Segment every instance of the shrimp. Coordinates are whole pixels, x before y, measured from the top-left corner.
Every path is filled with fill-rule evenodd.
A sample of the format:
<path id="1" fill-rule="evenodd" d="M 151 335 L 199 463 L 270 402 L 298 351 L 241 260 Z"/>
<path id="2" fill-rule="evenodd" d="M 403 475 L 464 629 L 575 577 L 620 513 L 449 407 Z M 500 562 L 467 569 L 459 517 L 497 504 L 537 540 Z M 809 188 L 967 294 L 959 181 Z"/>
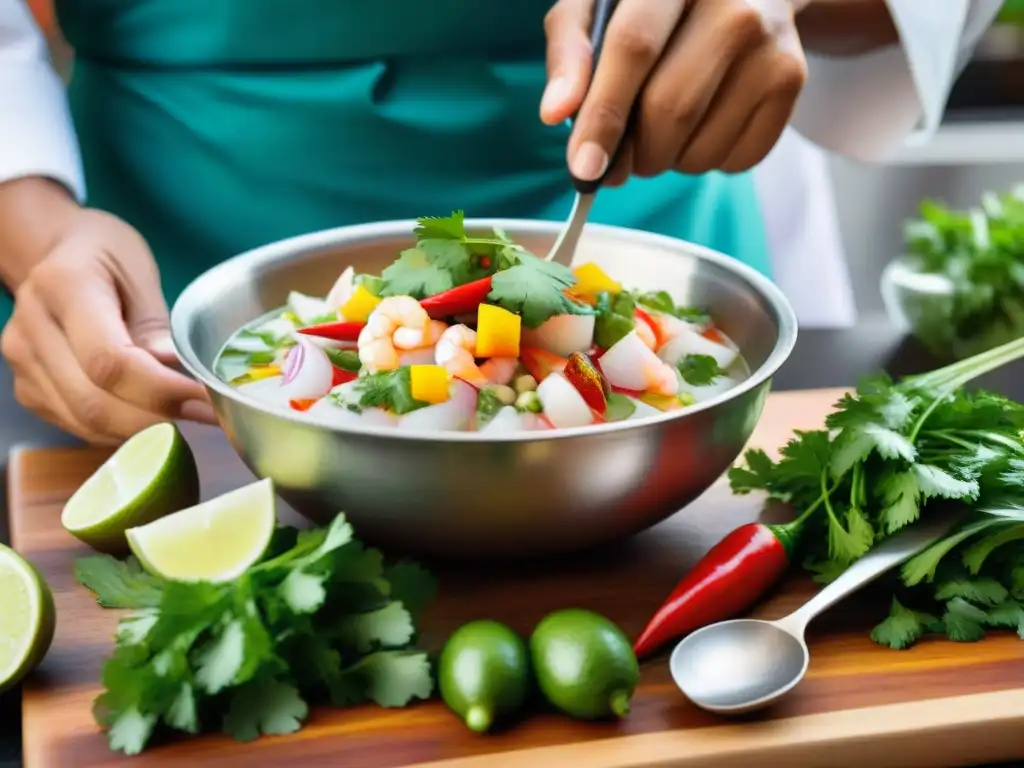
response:
<path id="1" fill-rule="evenodd" d="M 441 334 L 419 302 L 410 296 L 392 296 L 382 300 L 369 317 L 357 340 L 357 346 L 361 363 L 371 372 L 393 370 L 399 367 L 399 350 L 409 350 L 431 345 L 431 336 L 435 334 L 439 339 Z"/>
<path id="2" fill-rule="evenodd" d="M 481 366 L 477 365 L 475 356 L 477 333 L 466 325 L 459 324 L 450 327 L 442 333 L 435 349 L 435 361 L 455 376 L 479 388 L 494 383 L 508 383 L 519 364 L 515 358 L 503 357 L 495 357 L 488 360 Z"/>

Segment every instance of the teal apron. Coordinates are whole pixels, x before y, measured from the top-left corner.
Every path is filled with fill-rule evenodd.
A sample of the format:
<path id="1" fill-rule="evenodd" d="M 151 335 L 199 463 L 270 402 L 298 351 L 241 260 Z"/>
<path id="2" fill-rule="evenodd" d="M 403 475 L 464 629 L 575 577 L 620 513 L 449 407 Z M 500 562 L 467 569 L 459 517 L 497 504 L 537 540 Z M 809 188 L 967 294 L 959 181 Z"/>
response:
<path id="1" fill-rule="evenodd" d="M 116 213 L 140 230 L 154 249 L 170 302 L 201 271 L 238 252 L 299 233 L 368 221 L 438 215 L 463 207 L 469 216 L 565 219 L 572 200 L 564 158 L 568 127 L 545 127 L 538 119 L 538 104 L 545 83 L 543 17 L 553 0 L 479 3 L 468 0 L 117 0 L 57 0 L 59 20 L 78 57 L 69 96 L 84 157 L 89 204 Z M 691 177 L 669 173 L 655 179 L 638 179 L 598 195 L 591 220 L 657 232 L 704 244 L 768 272 L 765 238 L 750 174 Z"/>

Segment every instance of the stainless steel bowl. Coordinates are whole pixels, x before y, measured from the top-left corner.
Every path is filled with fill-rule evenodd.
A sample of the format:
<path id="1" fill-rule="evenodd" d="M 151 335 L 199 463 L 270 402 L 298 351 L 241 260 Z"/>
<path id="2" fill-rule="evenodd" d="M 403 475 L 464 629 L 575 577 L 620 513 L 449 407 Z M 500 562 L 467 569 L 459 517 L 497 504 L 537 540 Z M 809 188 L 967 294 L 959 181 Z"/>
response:
<path id="1" fill-rule="evenodd" d="M 779 288 L 757 272 L 721 254 L 671 238 L 607 226 L 589 225 L 580 242 L 577 261 L 593 260 L 630 288 L 668 290 L 677 301 L 707 306 L 724 331 L 738 343 L 753 375 L 733 390 L 683 411 L 597 427 L 493 437 L 472 433 L 415 432 L 381 428 L 329 428 L 301 413 L 274 410 L 230 387 L 212 373 L 215 356 L 232 333 L 243 324 L 283 304 L 290 289 L 321 295 L 347 264 L 360 271 L 378 272 L 411 243 L 412 222 L 399 221 L 347 227 L 288 239 L 234 257 L 200 276 L 181 294 L 172 311 L 173 340 L 184 366 L 207 387 L 225 434 L 246 464 L 259 476 L 273 478 L 282 498 L 314 521 L 323 522 L 344 509 L 361 538 L 415 554 L 465 558 L 535 555 L 579 549 L 629 536 L 666 518 L 699 496 L 734 462 L 759 419 L 773 374 L 789 356 L 798 334 L 793 310 Z M 559 231 L 559 223 L 522 220 L 475 220 L 466 223 L 470 229 L 500 227 L 533 252 L 546 253 Z"/>

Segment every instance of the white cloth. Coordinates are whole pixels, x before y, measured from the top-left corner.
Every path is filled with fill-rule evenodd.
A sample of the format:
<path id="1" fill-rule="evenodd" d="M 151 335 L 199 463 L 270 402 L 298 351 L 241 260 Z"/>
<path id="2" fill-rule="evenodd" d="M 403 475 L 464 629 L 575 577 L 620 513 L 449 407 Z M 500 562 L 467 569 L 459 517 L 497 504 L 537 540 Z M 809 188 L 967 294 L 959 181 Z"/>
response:
<path id="1" fill-rule="evenodd" d="M 809 57 L 810 77 L 791 126 L 820 148 L 865 161 L 880 161 L 906 141 L 925 142 L 939 125 L 951 84 L 979 38 L 999 10 L 1002 0 L 887 0 L 901 38 L 901 45 L 851 58 Z M 776 279 L 792 301 L 803 326 L 847 325 L 854 320 L 855 310 L 836 219 L 834 198 L 824 154 L 790 130 L 754 174 L 764 216 Z M 66 185 L 82 201 L 85 189 L 78 147 L 61 82 L 50 66 L 45 43 L 23 0 L 0 0 L 0 182 L 31 175 L 48 176 Z"/>
<path id="2" fill-rule="evenodd" d="M 866 162 L 880 162 L 904 144 L 921 144 L 931 138 L 940 123 L 951 86 L 969 58 L 975 44 L 999 11 L 1003 0 L 887 0 L 901 39 L 899 45 L 855 57 L 835 58 L 808 56 L 809 78 L 790 127 L 772 151 L 753 173 L 764 220 L 775 280 L 791 300 L 802 327 L 843 327 L 854 323 L 856 311 L 837 219 L 834 194 L 825 150 Z"/>

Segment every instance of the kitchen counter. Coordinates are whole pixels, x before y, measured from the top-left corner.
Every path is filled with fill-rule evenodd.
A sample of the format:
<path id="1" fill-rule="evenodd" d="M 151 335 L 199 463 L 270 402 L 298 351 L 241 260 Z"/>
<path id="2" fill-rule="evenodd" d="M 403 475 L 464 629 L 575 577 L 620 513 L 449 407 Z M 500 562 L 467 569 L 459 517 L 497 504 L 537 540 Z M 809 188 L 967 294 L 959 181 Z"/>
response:
<path id="1" fill-rule="evenodd" d="M 775 378 L 775 388 L 779 390 L 851 385 L 861 376 L 883 368 L 895 376 L 927 370 L 935 366 L 935 362 L 914 341 L 901 339 L 881 315 L 864 317 L 856 327 L 846 330 L 801 332 L 794 354 Z M 72 443 L 70 439 L 24 412 L 13 399 L 10 369 L 0 362 L 0 455 L 5 465 L 7 452 L 13 445 Z M 0 696 L 0 768 L 20 765 L 20 700 L 16 689 Z M 1018 363 L 1008 369 L 994 373 L 978 381 L 981 385 L 1018 399 L 1024 399 L 1024 368 Z M 6 497 L 0 494 L 0 541 L 6 541 Z"/>

